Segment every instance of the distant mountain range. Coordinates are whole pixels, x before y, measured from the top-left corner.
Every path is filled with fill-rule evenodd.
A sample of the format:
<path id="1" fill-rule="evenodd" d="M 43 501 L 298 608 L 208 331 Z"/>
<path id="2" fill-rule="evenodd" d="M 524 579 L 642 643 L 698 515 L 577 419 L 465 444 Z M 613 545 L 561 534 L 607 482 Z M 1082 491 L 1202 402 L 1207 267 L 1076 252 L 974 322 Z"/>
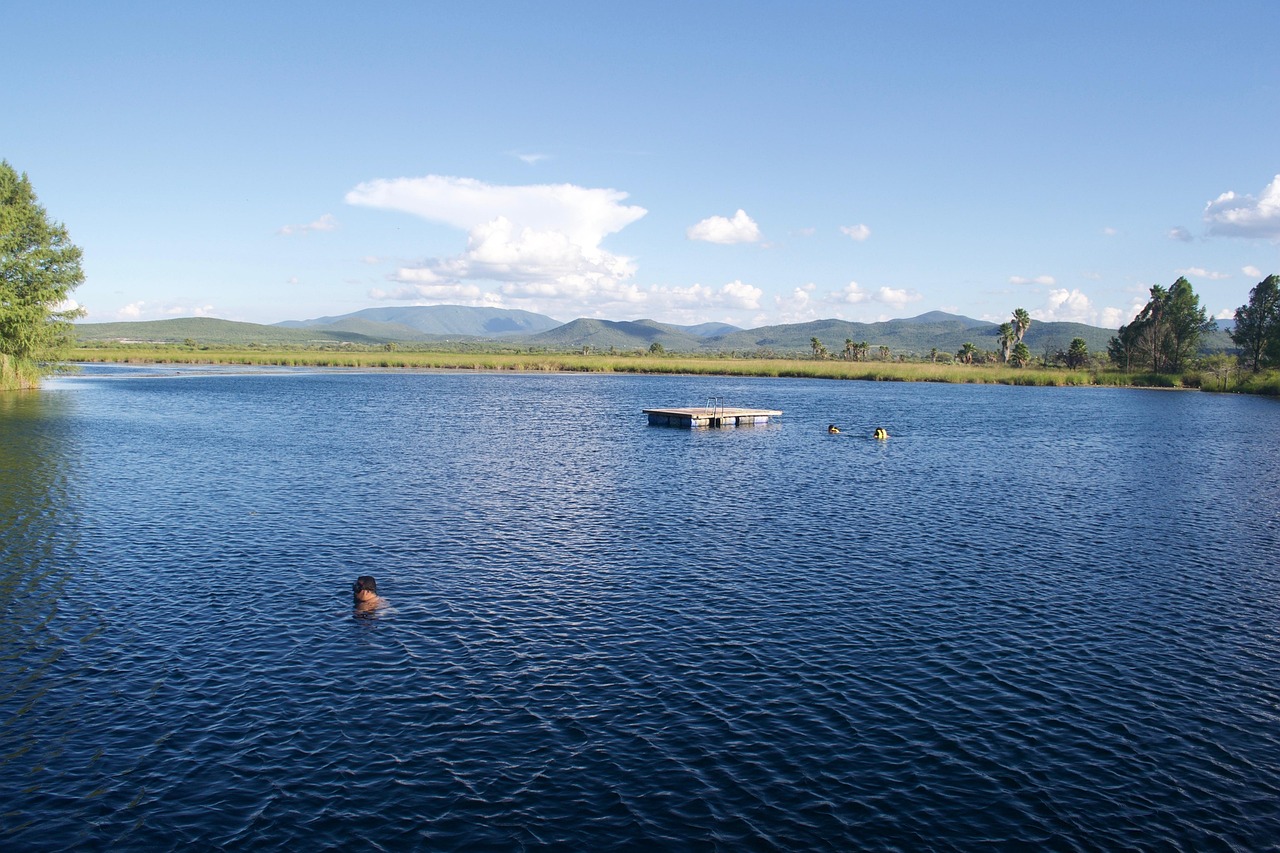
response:
<path id="1" fill-rule="evenodd" d="M 841 353 L 847 340 L 866 343 L 873 349 L 886 346 L 895 354 L 926 356 L 933 350 L 952 354 L 969 342 L 981 350 L 998 350 L 997 324 L 937 311 L 915 317 L 868 324 L 833 319 L 744 330 L 726 323 L 707 323 L 691 326 L 665 324 L 650 320 L 618 321 L 582 318 L 565 323 L 528 311 L 446 305 L 371 308 L 343 315 L 262 325 L 207 318 L 193 318 L 125 323 L 82 323 L 75 326 L 81 341 L 180 342 L 189 340 L 208 345 L 300 345 L 326 343 L 374 345 L 399 344 L 482 345 L 562 351 L 588 347 L 597 352 L 648 350 L 655 342 L 671 353 L 750 353 L 771 352 L 782 355 L 811 353 L 811 340 L 816 337 L 834 355 Z M 1024 340 L 1034 355 L 1066 349 L 1075 337 L 1083 338 L 1091 351 L 1104 350 L 1115 331 L 1076 323 L 1033 322 Z M 1204 342 L 1209 350 L 1229 348 L 1232 344 L 1224 332 L 1216 332 Z"/>

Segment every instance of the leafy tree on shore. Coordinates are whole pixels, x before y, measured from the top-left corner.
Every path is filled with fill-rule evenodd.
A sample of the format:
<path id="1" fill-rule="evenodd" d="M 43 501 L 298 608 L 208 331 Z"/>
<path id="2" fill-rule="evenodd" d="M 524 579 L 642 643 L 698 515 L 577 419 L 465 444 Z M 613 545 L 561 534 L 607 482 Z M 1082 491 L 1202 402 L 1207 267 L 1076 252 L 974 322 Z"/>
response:
<path id="1" fill-rule="evenodd" d="M 1176 373 L 1185 369 L 1197 350 L 1201 335 L 1213 330 L 1215 324 L 1200 305 L 1199 298 L 1188 281 L 1180 277 L 1169 289 L 1156 285 L 1151 287 L 1149 301 L 1130 324 L 1121 325 L 1118 335 L 1109 342 L 1108 351 L 1113 361 L 1127 370 L 1145 368 L 1157 373 Z"/>
<path id="2" fill-rule="evenodd" d="M 1031 356 L 1030 351 L 1026 344 L 1018 340 L 1013 346 L 1007 361 L 1017 367 L 1024 367 L 1030 362 Z"/>
<path id="3" fill-rule="evenodd" d="M 1071 341 L 1065 357 L 1067 367 L 1070 369 L 1076 369 L 1085 366 L 1088 361 L 1088 350 L 1087 343 L 1083 338 L 1077 337 Z"/>
<path id="4" fill-rule="evenodd" d="M 68 303 L 69 295 L 83 280 L 80 249 L 71 243 L 65 226 L 49 220 L 45 210 L 39 204 L 26 174 L 19 175 L 6 161 L 0 159 L 0 369 L 0 382 L 20 386 L 32 386 L 50 363 L 56 361 L 72 339 L 71 321 L 84 314 L 83 309 Z"/>
<path id="5" fill-rule="evenodd" d="M 970 342 L 965 342 L 957 353 L 957 359 L 966 364 L 972 364 L 977 351 L 975 345 Z"/>
<path id="6" fill-rule="evenodd" d="M 1256 373 L 1265 367 L 1280 366 L 1280 276 L 1273 274 L 1257 284 L 1250 292 L 1249 303 L 1237 308 L 1234 317 L 1236 326 L 1230 333 L 1232 340 L 1241 347 L 1240 362 L 1246 368 Z"/>

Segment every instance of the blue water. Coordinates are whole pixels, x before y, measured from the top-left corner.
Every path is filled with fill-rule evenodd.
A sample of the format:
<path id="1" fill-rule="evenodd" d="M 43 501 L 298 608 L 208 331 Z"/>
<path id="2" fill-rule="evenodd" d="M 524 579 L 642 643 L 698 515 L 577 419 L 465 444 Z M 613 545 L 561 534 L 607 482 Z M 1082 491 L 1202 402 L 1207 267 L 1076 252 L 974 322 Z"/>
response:
<path id="1" fill-rule="evenodd" d="M 1280 403 L 1198 393 L 722 378 L 93 368 L 34 394 L 0 395 L 0 847 L 14 849 L 520 849 L 1277 850 L 1280 829 Z M 786 412 L 774 425 L 697 432 L 646 426 L 642 407 L 702 404 L 708 398 Z M 372 573 L 387 604 L 371 615 L 352 612 L 350 582 Z"/>

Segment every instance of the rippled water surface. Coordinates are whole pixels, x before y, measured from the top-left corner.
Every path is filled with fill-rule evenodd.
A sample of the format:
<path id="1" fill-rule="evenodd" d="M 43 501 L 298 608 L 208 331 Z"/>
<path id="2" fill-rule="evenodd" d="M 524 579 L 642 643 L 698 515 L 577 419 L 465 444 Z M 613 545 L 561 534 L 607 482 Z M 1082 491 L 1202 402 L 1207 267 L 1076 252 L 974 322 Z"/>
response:
<path id="1" fill-rule="evenodd" d="M 19 849 L 334 848 L 365 844 L 380 849 L 1278 849 L 1280 810 L 1280 406 L 1274 401 L 1194 393 L 674 377 L 195 370 L 95 368 L 33 394 L 0 396 L 0 848 Z M 645 425 L 642 407 L 702 404 L 708 397 L 786 412 L 771 426 L 689 432 Z M 352 613 L 350 581 L 373 573 L 388 604 L 372 615 Z M 886 443 L 867 438 L 881 424 L 894 436 Z"/>

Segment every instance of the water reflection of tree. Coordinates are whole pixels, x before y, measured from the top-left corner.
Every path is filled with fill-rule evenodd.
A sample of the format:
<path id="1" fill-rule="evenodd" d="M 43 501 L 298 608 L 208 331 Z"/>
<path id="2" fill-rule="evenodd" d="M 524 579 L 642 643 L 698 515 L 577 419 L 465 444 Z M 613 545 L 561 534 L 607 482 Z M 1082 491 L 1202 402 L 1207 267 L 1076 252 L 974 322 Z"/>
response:
<path id="1" fill-rule="evenodd" d="M 0 537 L 0 773 L 14 789 L 29 790 L 30 781 L 24 775 L 48 774 L 65 745 L 59 733 L 73 728 L 79 701 L 67 687 L 74 682 L 79 654 L 101 626 L 88 603 L 75 595 L 76 526 L 69 474 L 73 451 L 65 397 L 54 392 L 0 393 Z"/>

